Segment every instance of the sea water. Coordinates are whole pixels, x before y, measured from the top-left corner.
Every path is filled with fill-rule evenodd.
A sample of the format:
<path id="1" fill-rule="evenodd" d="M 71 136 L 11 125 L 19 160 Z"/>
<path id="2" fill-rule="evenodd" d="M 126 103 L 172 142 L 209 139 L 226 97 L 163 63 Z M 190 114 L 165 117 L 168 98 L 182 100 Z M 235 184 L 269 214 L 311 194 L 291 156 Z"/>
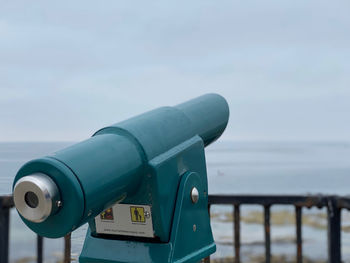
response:
<path id="1" fill-rule="evenodd" d="M 219 193 L 232 194 L 327 194 L 348 195 L 350 191 L 350 143 L 344 142 L 226 142 L 220 141 L 206 148 L 206 154 L 209 184 L 209 194 Z M 18 169 L 27 161 L 50 153 L 71 145 L 73 143 L 0 143 L 0 194 L 7 194 L 11 193 L 13 179 Z M 12 262 L 20 258 L 28 257 L 28 262 L 35 257 L 35 234 L 26 228 L 19 218 L 14 208 L 11 212 L 10 247 L 10 258 Z M 263 235 L 263 227 L 258 224 L 249 224 L 243 221 L 241 225 L 242 253 L 243 259 L 264 252 Z M 303 226 L 304 253 L 309 257 L 316 259 L 325 259 L 327 255 L 327 235 L 326 230 Z M 272 254 L 278 254 L 295 255 L 294 239 L 295 225 L 281 225 L 272 227 Z M 215 257 L 233 256 L 232 239 L 232 223 L 223 221 L 219 217 L 212 220 L 212 225 L 215 238 L 218 244 L 218 250 Z M 63 239 L 50 240 L 45 239 L 45 262 L 55 262 L 62 256 L 63 246 Z M 72 239 L 72 252 L 74 257 L 78 257 L 84 240 L 86 229 L 86 225 L 73 232 Z M 342 247 L 344 260 L 350 260 L 350 234 L 343 233 L 342 238 L 343 243 Z M 233 211 L 230 206 L 214 206 L 212 212 L 222 216 Z M 247 207 L 242 206 L 242 214 L 248 214 L 253 209 L 262 210 L 259 206 Z M 343 220 L 346 225 L 350 222 L 348 213 L 343 211 Z M 273 207 L 272 211 L 287 208 L 282 207 Z M 319 210 L 313 209 L 310 213 L 319 213 Z M 288 208 L 292 212 L 294 208 Z"/>

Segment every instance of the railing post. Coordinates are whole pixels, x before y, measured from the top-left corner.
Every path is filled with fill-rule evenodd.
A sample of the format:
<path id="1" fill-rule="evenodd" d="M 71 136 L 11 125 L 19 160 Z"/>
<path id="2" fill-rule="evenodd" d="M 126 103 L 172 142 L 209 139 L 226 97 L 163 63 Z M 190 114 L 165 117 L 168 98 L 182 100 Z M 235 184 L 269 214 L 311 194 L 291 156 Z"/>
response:
<path id="1" fill-rule="evenodd" d="M 37 236 L 37 263 L 43 263 L 43 237 L 38 235 Z"/>
<path id="2" fill-rule="evenodd" d="M 265 207 L 264 205 L 264 220 L 265 238 L 265 253 L 266 263 L 270 263 L 271 261 L 271 247 L 270 228 L 270 205 L 266 205 Z"/>
<path id="3" fill-rule="evenodd" d="M 296 237 L 297 255 L 296 259 L 297 258 L 296 262 L 298 263 L 302 263 L 303 262 L 302 255 L 302 207 L 298 206 L 296 206 Z"/>
<path id="4" fill-rule="evenodd" d="M 240 206 L 238 205 L 234 205 L 234 239 L 235 257 L 235 263 L 240 263 Z"/>
<path id="5" fill-rule="evenodd" d="M 9 211 L 9 207 L 3 204 L 3 199 L 4 198 L 0 197 L 0 262 L 3 263 L 8 263 L 9 243 L 9 218 L 10 216 Z"/>
<path id="6" fill-rule="evenodd" d="M 71 233 L 67 234 L 64 238 L 64 263 L 70 263 L 71 261 Z"/>
<path id="7" fill-rule="evenodd" d="M 202 260 L 201 259 L 201 263 L 210 263 L 210 257 L 208 257 Z"/>
<path id="8" fill-rule="evenodd" d="M 341 210 L 337 205 L 337 201 L 336 197 L 330 197 L 328 201 L 328 210 L 327 208 L 328 216 L 328 262 L 331 263 L 340 263 L 341 261 Z"/>
<path id="9" fill-rule="evenodd" d="M 206 263 L 210 263 L 210 256 L 207 257 L 201 260 L 203 261 L 200 262 Z M 211 220 L 210 215 L 211 217 L 211 205 L 209 202 L 208 207 L 208 212 L 210 220 Z"/>

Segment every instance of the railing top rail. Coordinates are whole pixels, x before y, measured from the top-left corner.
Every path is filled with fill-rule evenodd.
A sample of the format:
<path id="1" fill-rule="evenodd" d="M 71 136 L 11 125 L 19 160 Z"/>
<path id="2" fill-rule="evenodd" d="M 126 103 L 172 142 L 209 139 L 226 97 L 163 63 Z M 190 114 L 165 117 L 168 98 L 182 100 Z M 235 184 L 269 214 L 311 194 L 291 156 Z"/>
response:
<path id="1" fill-rule="evenodd" d="M 291 205 L 303 207 L 319 207 L 319 208 L 328 206 L 330 200 L 334 200 L 337 204 L 337 207 L 340 208 L 350 209 L 350 196 L 324 195 L 264 195 L 266 194 L 258 195 L 238 195 L 214 194 L 209 196 L 209 204 L 213 205 L 218 204 L 245 205 L 260 205 L 264 206 L 279 205 Z M 5 208 L 10 208 L 14 207 L 12 195 L 2 195 L 0 198 L 0 207 Z"/>
<path id="2" fill-rule="evenodd" d="M 350 209 L 350 197 L 344 197 L 333 195 L 223 195 L 219 195 L 209 195 L 209 204 L 213 205 L 218 204 L 245 205 L 260 205 L 264 206 L 279 205 L 292 205 L 302 207 L 308 207 L 306 208 L 316 207 L 320 208 L 328 206 L 331 199 L 337 203 L 337 207 L 340 208 Z"/>
<path id="3" fill-rule="evenodd" d="M 14 207 L 14 203 L 12 195 L 3 195 L 1 196 L 0 197 L 0 208 L 10 208 Z"/>

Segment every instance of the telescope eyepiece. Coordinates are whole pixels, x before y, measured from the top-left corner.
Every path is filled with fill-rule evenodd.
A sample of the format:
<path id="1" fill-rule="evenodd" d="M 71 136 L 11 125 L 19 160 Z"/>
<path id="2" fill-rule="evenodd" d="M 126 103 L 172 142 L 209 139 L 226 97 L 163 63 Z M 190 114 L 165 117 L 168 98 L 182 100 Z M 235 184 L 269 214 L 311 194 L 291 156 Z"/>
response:
<path id="1" fill-rule="evenodd" d="M 34 192 L 30 191 L 29 191 L 25 194 L 24 198 L 27 205 L 32 208 L 36 208 L 38 205 L 39 201 L 38 197 Z"/>
<path id="2" fill-rule="evenodd" d="M 14 198 L 14 202 L 17 210 L 24 218 L 32 222 L 39 223 L 45 221 L 48 217 L 56 212 L 61 204 L 59 192 L 57 187 L 53 180 L 49 176 L 39 173 L 34 174 L 22 177 L 15 185 L 13 194 Z"/>

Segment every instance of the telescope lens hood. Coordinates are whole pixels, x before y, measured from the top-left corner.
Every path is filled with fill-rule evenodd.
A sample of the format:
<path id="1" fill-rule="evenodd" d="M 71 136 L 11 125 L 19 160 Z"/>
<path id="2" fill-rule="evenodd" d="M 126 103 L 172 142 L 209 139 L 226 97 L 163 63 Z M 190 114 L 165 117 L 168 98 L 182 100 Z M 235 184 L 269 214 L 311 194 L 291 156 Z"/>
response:
<path id="1" fill-rule="evenodd" d="M 44 174 L 40 173 L 37 173 L 22 177 L 15 185 L 14 190 L 14 202 L 16 207 L 18 211 L 23 217 L 29 221 L 33 222 L 38 223 L 45 221 L 49 216 L 55 213 L 61 204 L 60 199 L 58 188 L 51 178 Z"/>

